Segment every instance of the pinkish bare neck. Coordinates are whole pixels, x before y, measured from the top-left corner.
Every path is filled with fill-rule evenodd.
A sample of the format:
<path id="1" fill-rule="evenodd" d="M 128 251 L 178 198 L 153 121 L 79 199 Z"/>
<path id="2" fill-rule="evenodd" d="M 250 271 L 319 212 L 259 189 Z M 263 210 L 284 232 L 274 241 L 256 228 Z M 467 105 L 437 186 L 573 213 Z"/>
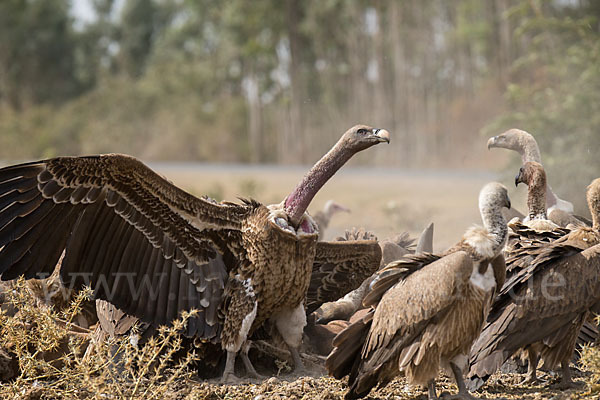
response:
<path id="1" fill-rule="evenodd" d="M 286 198 L 284 208 L 289 217 L 292 224 L 297 227 L 305 211 L 316 194 L 322 187 L 352 156 L 352 152 L 348 151 L 343 145 L 340 140 L 328 153 L 319 160 L 303 178 L 288 197 Z"/>

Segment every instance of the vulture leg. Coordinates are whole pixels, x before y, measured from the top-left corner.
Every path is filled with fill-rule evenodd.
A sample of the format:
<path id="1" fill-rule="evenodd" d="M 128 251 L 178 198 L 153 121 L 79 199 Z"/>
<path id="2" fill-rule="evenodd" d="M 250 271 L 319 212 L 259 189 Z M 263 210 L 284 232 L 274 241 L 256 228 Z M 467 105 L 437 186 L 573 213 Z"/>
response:
<path id="1" fill-rule="evenodd" d="M 226 364 L 222 379 L 222 382 L 235 382 L 237 379 L 234 374 L 234 368 L 236 356 L 247 340 L 248 334 L 256 318 L 258 305 L 250 279 L 242 281 L 240 277 L 237 276 L 229 281 L 229 293 L 227 293 L 229 300 L 229 311 L 225 317 L 224 328 L 221 334 L 221 344 L 223 349 L 227 351 L 227 357 Z M 256 373 L 253 367 L 251 369 L 246 366 L 250 374 Z M 242 354 L 242 360 L 246 363 L 247 354 Z"/>
<path id="2" fill-rule="evenodd" d="M 227 351 L 227 356 L 225 368 L 221 381 L 223 383 L 235 383 L 240 380 L 235 376 L 234 371 L 235 362 L 236 356 L 236 352 L 232 351 Z"/>
<path id="3" fill-rule="evenodd" d="M 438 399 L 436 391 L 436 388 L 435 379 L 431 379 L 433 380 L 430 380 L 427 387 L 428 389 L 428 400 L 436 400 Z"/>
<path id="4" fill-rule="evenodd" d="M 285 310 L 272 317 L 274 321 L 278 331 L 287 345 L 292 356 L 296 372 L 304 372 L 304 367 L 298 351 L 302 341 L 302 336 L 304 328 L 307 325 L 305 308 L 303 303 L 302 303 L 296 307 L 297 308 Z"/>
<path id="5" fill-rule="evenodd" d="M 569 369 L 570 355 L 563 360 L 561 362 L 562 377 L 561 381 L 557 384 L 552 386 L 553 389 L 563 390 L 572 389 L 576 389 L 581 388 L 586 385 L 582 382 L 576 382 L 572 380 L 571 370 Z"/>
<path id="6" fill-rule="evenodd" d="M 528 357 L 528 367 L 527 378 L 521 382 L 521 385 L 526 384 L 537 384 L 540 382 L 537 378 L 537 367 L 539 359 L 539 356 L 535 350 L 530 347 L 527 349 Z"/>
<path id="7" fill-rule="evenodd" d="M 265 377 L 257 373 L 257 372 L 253 366 L 248 356 L 248 350 L 249 352 L 251 342 L 250 341 L 246 341 L 246 343 L 242 346 L 241 353 L 242 360 L 244 364 L 248 374 L 253 377 L 253 378 L 262 380 L 266 378 Z"/>
<path id="8" fill-rule="evenodd" d="M 464 382 L 462 370 L 454 363 L 450 361 L 450 366 L 452 370 L 455 380 L 459 390 L 458 394 L 447 396 L 441 396 L 445 399 L 470 400 L 474 400 L 478 398 L 471 395 L 467 389 Z"/>

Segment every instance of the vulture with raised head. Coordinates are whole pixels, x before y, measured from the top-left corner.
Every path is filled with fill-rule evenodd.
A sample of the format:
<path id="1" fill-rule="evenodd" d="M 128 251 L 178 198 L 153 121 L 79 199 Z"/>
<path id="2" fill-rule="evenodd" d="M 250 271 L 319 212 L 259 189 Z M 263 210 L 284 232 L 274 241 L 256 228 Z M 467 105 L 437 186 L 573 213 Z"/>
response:
<path id="1" fill-rule="evenodd" d="M 488 149 L 495 148 L 504 148 L 518 152 L 521 156 L 523 165 L 530 161 L 536 162 L 542 164 L 541 157 L 538 145 L 534 137 L 527 132 L 519 129 L 511 129 L 501 134 L 493 137 L 488 140 L 487 145 Z M 583 217 L 572 215 L 574 211 L 572 203 L 559 198 L 553 191 L 548 182 L 546 183 L 546 205 L 549 219 L 561 227 L 566 227 L 569 223 L 580 226 L 585 225 L 590 225 L 590 221 Z"/>
<path id="2" fill-rule="evenodd" d="M 82 157 L 63 157 L 0 168 L 0 273 L 3 281 L 23 276 L 27 279 L 50 274 L 64 250 L 65 254 L 61 267 L 61 278 L 68 287 L 91 286 L 97 298 L 106 300 L 127 313 L 153 325 L 168 324 L 183 311 L 193 309 L 200 311 L 189 320 L 185 335 L 217 343 L 228 353 L 223 380 L 235 379 L 233 372 L 236 355 L 243 347 L 248 336 L 267 319 L 271 319 L 290 349 L 297 366 L 302 366 L 297 350 L 306 321 L 304 303 L 317 247 L 317 228 L 312 218 L 305 211 L 318 190 L 356 153 L 383 142 L 389 142 L 389 132 L 358 124 L 346 132 L 336 144 L 304 177 L 292 192 L 279 204 L 265 206 L 253 200 L 245 200 L 240 204 L 226 202 L 220 203 L 190 195 L 161 177 L 133 157 L 117 154 Z M 251 367 L 243 351 L 242 359 Z"/>
<path id="3" fill-rule="evenodd" d="M 312 215 L 313 219 L 317 226 L 319 231 L 319 240 L 324 240 L 325 235 L 325 231 L 329 225 L 331 218 L 336 214 L 340 212 L 350 212 L 350 209 L 332 200 L 328 200 L 325 204 L 322 210 L 318 211 Z"/>
<path id="4" fill-rule="evenodd" d="M 593 219 L 593 226 L 577 228 L 560 238 L 549 243 L 537 241 L 513 250 L 506 260 L 509 270 L 513 271 L 491 308 L 487 321 L 479 338 L 472 347 L 469 364 L 468 386 L 472 390 L 478 389 L 510 357 L 521 348 L 528 352 L 530 366 L 528 379 L 536 380 L 535 372 L 540 354 L 546 367 L 553 368 L 560 362 L 563 375 L 560 386 L 564 388 L 573 386 L 569 366 L 578 335 L 592 306 L 600 299 L 600 262 L 597 245 L 600 241 L 600 179 L 595 179 L 587 189 L 587 200 Z"/>
<path id="5" fill-rule="evenodd" d="M 458 398 L 471 398 L 466 390 L 462 375 L 470 347 L 479 334 L 496 287 L 501 286 L 504 278 L 504 261 L 501 255 L 507 236 L 507 225 L 500 209 L 511 206 L 507 189 L 499 183 L 490 183 L 483 188 L 479 197 L 479 206 L 484 226 L 470 228 L 459 243 L 440 255 L 427 253 L 407 257 L 384 268 L 372 284 L 372 289 L 363 302 L 374 307 L 365 316 L 341 332 L 334 341 L 335 348 L 327 358 L 326 365 L 330 374 L 339 379 L 349 374 L 347 399 L 365 397 L 375 385 L 384 386 L 400 373 L 405 374 L 410 384 L 427 385 L 430 399 L 437 399 L 435 380 L 442 365 L 452 371 L 459 389 Z"/>

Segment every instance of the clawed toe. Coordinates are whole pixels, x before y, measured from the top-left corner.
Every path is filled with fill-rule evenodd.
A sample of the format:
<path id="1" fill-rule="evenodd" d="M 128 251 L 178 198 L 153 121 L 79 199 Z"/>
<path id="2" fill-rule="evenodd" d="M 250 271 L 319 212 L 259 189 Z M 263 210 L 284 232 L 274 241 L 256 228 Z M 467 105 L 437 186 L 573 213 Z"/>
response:
<path id="1" fill-rule="evenodd" d="M 232 373 L 227 373 L 229 374 L 224 374 L 221 379 L 221 383 L 224 384 L 238 384 L 242 382 L 243 381 Z"/>
<path id="2" fill-rule="evenodd" d="M 249 374 L 252 378 L 258 380 L 262 380 L 260 381 L 267 379 L 267 377 L 258 373 L 255 371 L 251 372 L 249 372 Z"/>
<path id="3" fill-rule="evenodd" d="M 537 378 L 527 377 L 518 384 L 521 385 L 526 385 L 531 386 L 540 385 L 542 382 Z"/>
<path id="4" fill-rule="evenodd" d="M 469 393 L 459 393 L 452 395 L 447 392 L 443 392 L 440 397 L 440 399 L 447 400 L 479 400 L 479 398 L 475 397 Z"/>

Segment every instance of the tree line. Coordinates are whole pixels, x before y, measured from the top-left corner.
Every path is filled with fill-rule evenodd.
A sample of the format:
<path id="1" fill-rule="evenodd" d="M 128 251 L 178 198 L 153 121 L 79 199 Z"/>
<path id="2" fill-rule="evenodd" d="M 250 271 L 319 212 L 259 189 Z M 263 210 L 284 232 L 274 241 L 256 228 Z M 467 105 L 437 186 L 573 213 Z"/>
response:
<path id="1" fill-rule="evenodd" d="M 405 167 L 429 167 L 481 165 L 483 136 L 516 126 L 529 131 L 538 138 L 548 168 L 569 186 L 567 176 L 581 160 L 593 167 L 600 166 L 594 151 L 600 143 L 600 5 L 597 1 L 435 0 L 372 1 L 316 0 L 124 0 L 90 0 L 95 18 L 86 24 L 75 16 L 69 0 L 0 1 L 0 159 L 122 151 L 147 158 L 228 162 L 310 163 L 320 156 L 350 123 L 363 122 L 385 127 L 395 134 L 390 151 L 357 161 Z"/>

